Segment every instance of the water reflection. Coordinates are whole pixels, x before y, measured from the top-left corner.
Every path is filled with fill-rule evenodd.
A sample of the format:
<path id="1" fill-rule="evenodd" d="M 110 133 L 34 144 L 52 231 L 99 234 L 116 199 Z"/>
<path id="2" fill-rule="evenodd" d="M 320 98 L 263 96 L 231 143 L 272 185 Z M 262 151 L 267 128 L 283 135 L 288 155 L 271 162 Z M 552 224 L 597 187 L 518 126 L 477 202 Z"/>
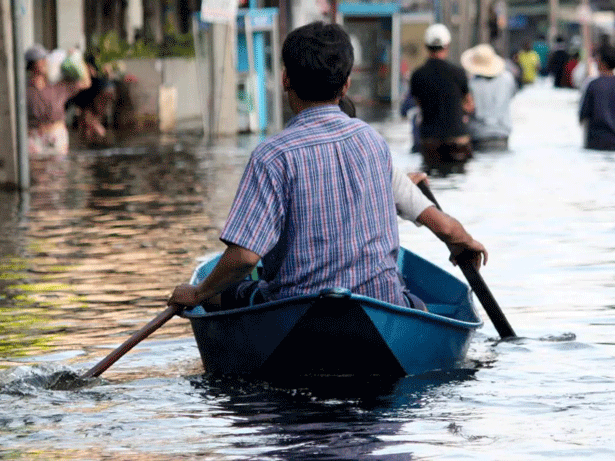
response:
<path id="1" fill-rule="evenodd" d="M 230 203 L 248 151 L 234 148 L 242 161 L 237 163 L 217 162 L 216 154 L 193 145 L 179 148 L 174 144 L 165 150 L 160 148 L 151 152 L 132 148 L 113 152 L 82 152 L 63 158 L 39 158 L 32 161 L 32 188 L 27 200 L 19 201 L 19 195 L 3 193 L 0 214 L 4 219 L 0 228 L 3 238 L 0 244 L 0 313 L 5 311 L 0 346 L 7 356 L 34 355 L 51 350 L 73 350 L 106 344 L 111 336 L 122 337 L 162 309 L 173 285 L 187 280 L 198 256 L 219 245 L 217 237 L 220 222 Z M 163 330 L 165 335 L 189 335 L 189 326 L 184 322 L 175 322 Z"/>
<path id="2" fill-rule="evenodd" d="M 210 146 L 180 142 L 72 153 L 65 159 L 44 159 L 34 166 L 33 190 L 23 196 L 0 191 L 0 368 L 0 406 L 0 459 L 148 459 L 389 459 L 615 459 L 612 421 L 615 414 L 614 344 L 613 339 L 615 183 L 615 155 L 579 149 L 575 94 L 527 87 L 516 98 L 511 151 L 505 154 L 477 154 L 460 173 L 432 179 L 431 187 L 443 208 L 461 221 L 490 251 L 489 265 L 483 269 L 483 276 L 521 340 L 501 343 L 489 321 L 473 340 L 462 376 L 420 381 L 412 378 L 393 383 L 375 381 L 354 387 L 347 383 L 288 387 L 267 383 L 229 383 L 202 377 L 203 370 L 189 323 L 175 318 L 112 366 L 94 385 L 54 391 L 77 368 L 88 369 L 164 309 L 167 291 L 190 277 L 197 257 L 221 247 L 217 236 L 248 155 L 258 138 L 241 137 Z M 449 264 L 447 248 L 424 229 L 400 222 L 401 243 L 461 278 L 460 272 Z M 409 172 L 420 169 L 420 155 L 409 155 L 408 125 L 385 120 L 373 124 L 389 140 L 395 165 Z"/>
<path id="3" fill-rule="evenodd" d="M 359 381 L 352 378 L 315 378 L 302 381 L 300 387 L 290 387 L 289 383 L 251 382 L 234 379 L 200 377 L 191 379 L 190 384 L 208 401 L 216 400 L 216 409 L 213 417 L 220 417 L 231 422 L 232 440 L 227 441 L 237 453 L 256 453 L 269 459 L 300 460 L 414 460 L 413 454 L 406 449 L 398 450 L 397 446 L 408 442 L 394 439 L 414 418 L 414 412 L 428 404 L 434 396 L 442 393 L 447 388 L 473 379 L 476 369 L 470 368 L 428 374 L 396 380 L 384 380 L 377 378 Z"/>

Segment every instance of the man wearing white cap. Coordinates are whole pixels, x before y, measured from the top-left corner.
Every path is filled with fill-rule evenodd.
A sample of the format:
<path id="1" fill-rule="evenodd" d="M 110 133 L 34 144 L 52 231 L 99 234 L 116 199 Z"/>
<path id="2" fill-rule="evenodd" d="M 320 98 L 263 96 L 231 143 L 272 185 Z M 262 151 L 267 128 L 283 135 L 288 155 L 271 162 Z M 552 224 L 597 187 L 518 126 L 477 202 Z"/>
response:
<path id="1" fill-rule="evenodd" d="M 462 162 L 472 157 L 471 142 L 467 123 L 469 119 L 467 113 L 473 109 L 473 101 L 469 90 L 467 76 L 463 69 L 446 61 L 452 36 L 444 24 L 433 24 L 427 28 L 424 39 L 428 52 L 428 60 L 412 74 L 410 85 L 410 90 L 421 109 L 422 119 L 420 130 L 420 144 L 425 164 L 429 166 L 436 166 L 443 163 Z"/>
<path id="2" fill-rule="evenodd" d="M 487 151 L 506 150 L 508 146 L 508 137 L 512 130 L 512 123 L 510 109 L 511 101 L 517 90 L 517 86 L 514 76 L 506 68 L 504 59 L 497 55 L 492 46 L 486 43 L 478 45 L 463 52 L 461 56 L 461 64 L 470 75 L 469 85 L 474 101 L 474 111 L 471 115 L 469 126 L 474 151 Z"/>

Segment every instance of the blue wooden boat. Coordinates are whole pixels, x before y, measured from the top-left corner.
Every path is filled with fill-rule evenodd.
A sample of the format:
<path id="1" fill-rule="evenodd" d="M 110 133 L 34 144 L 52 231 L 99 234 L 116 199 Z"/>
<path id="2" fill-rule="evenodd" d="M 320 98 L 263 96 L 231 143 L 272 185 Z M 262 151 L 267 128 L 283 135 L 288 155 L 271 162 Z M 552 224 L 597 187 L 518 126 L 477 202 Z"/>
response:
<path id="1" fill-rule="evenodd" d="M 322 376 L 375 375 L 397 377 L 420 374 L 428 371 L 454 368 L 464 360 L 473 334 L 483 323 L 475 308 L 469 287 L 455 277 L 402 247 L 399 257 L 399 265 L 409 290 L 425 301 L 429 313 L 394 305 L 351 293 L 347 289 L 332 288 L 319 293 L 256 305 L 249 307 L 208 313 L 200 305 L 181 314 L 190 320 L 206 373 L 217 375 L 249 375 L 267 378 L 284 375 L 303 376 Z M 197 266 L 190 283 L 196 284 L 210 273 L 221 256 L 217 255 Z"/>

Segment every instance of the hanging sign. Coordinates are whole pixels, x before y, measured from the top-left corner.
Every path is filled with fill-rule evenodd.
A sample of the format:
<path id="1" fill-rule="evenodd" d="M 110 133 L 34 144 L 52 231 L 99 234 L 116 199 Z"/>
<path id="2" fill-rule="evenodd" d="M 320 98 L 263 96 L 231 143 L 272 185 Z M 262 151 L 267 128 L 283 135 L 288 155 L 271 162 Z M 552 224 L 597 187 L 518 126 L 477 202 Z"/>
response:
<path id="1" fill-rule="evenodd" d="M 201 21 L 206 22 L 221 22 L 225 23 L 235 21 L 238 8 L 238 1 L 220 0 L 202 0 L 201 11 Z"/>

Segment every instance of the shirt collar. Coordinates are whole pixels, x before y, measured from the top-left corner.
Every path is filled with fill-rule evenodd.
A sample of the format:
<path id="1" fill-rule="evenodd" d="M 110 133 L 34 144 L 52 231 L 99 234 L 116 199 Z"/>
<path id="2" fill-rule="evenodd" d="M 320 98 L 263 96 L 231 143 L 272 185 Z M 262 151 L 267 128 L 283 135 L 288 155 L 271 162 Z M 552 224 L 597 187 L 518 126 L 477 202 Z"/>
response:
<path id="1" fill-rule="evenodd" d="M 287 127 L 289 127 L 297 124 L 304 123 L 320 118 L 326 115 L 338 114 L 342 112 L 339 106 L 334 104 L 328 104 L 326 105 L 312 107 L 305 109 L 291 118 L 287 124 Z"/>

